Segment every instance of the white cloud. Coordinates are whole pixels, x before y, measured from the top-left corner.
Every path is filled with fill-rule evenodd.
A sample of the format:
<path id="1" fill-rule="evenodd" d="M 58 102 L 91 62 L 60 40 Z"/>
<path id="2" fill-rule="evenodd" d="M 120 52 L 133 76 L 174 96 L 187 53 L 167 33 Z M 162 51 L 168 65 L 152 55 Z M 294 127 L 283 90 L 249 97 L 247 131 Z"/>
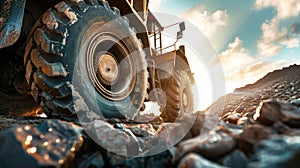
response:
<path id="1" fill-rule="evenodd" d="M 250 55 L 249 57 L 248 51 L 243 47 L 243 44 L 241 40 L 237 37 L 236 37 L 234 41 L 227 46 L 227 50 L 222 52 L 219 56 L 219 58 L 226 73 L 230 72 L 230 71 L 243 68 L 244 66 L 254 61 L 254 57 L 253 59 Z"/>
<path id="2" fill-rule="evenodd" d="M 300 1 L 298 0 L 256 0 L 255 4 L 255 8 L 260 10 L 261 9 L 269 7 L 274 7 L 278 12 L 277 16 L 278 16 L 279 19 L 283 19 L 299 15 L 300 13 Z"/>
<path id="3" fill-rule="evenodd" d="M 149 9 L 153 12 L 158 11 L 158 10 L 160 7 L 163 0 L 150 0 L 149 3 Z"/>
<path id="4" fill-rule="evenodd" d="M 294 38 L 287 36 L 289 37 L 283 38 L 285 39 L 280 40 L 280 43 L 284 45 L 288 48 L 295 48 L 299 46 L 299 39 L 298 38 Z"/>
<path id="5" fill-rule="evenodd" d="M 279 30 L 279 25 L 280 21 L 278 17 L 274 17 L 271 21 L 267 21 L 263 23 L 261 27 L 262 33 L 261 39 L 258 42 L 258 46 L 259 54 L 263 56 L 272 56 L 278 54 L 283 46 L 290 48 L 298 47 L 299 43 L 299 42 L 298 38 L 294 38 L 289 35 L 288 36 L 288 32 L 286 28 L 281 28 L 283 29 Z"/>
<path id="6" fill-rule="evenodd" d="M 279 53 L 281 49 L 281 46 L 276 45 L 273 43 L 265 43 L 260 41 L 258 45 L 259 53 L 262 56 L 266 56 L 268 57 L 273 56 Z"/>
<path id="7" fill-rule="evenodd" d="M 258 10 L 266 8 L 271 7 L 275 8 L 277 11 L 277 16 L 274 17 L 271 21 L 267 21 L 262 24 L 261 28 L 262 32 L 262 36 L 260 40 L 258 42 L 258 46 L 259 54 L 263 56 L 273 56 L 279 53 L 283 46 L 287 48 L 294 48 L 299 46 L 299 39 L 295 38 L 288 34 L 287 28 L 283 28 L 279 30 L 280 20 L 285 19 L 292 17 L 298 16 L 300 13 L 300 1 L 298 0 L 256 0 L 254 7 Z"/>
<path id="8" fill-rule="evenodd" d="M 243 46 L 243 42 L 240 38 L 236 37 L 234 41 L 228 45 L 226 50 L 219 54 L 219 59 L 222 64 L 224 70 L 226 81 L 226 92 L 232 92 L 236 88 L 242 87 L 248 84 L 256 82 L 257 80 L 261 78 L 269 72 L 283 67 L 288 65 L 288 62 L 283 60 L 279 61 L 269 62 L 263 59 L 256 59 L 252 56 L 249 53 Z"/>
<path id="9" fill-rule="evenodd" d="M 185 13 L 183 14 L 183 18 L 187 19 L 189 21 L 195 25 L 200 29 L 202 30 L 205 35 L 209 38 L 211 38 L 215 33 L 218 30 L 222 27 L 226 26 L 228 22 L 228 15 L 226 10 L 217 10 L 212 13 L 208 12 L 205 8 L 206 7 L 199 5 L 201 6 L 198 6 L 194 7 Z"/>
<path id="10" fill-rule="evenodd" d="M 242 81 L 249 81 L 247 80 L 247 76 L 246 74 L 242 75 L 236 73 L 244 69 L 256 60 L 250 56 L 247 50 L 243 47 L 243 43 L 241 39 L 237 36 L 233 42 L 228 44 L 227 49 L 219 54 L 219 59 L 223 67 L 226 81 L 226 93 L 231 92 L 237 87 L 243 86 L 244 82 Z"/>
<path id="11" fill-rule="evenodd" d="M 268 21 L 263 23 L 261 27 L 262 31 L 262 40 L 266 41 L 267 42 L 273 42 L 281 38 L 287 33 L 286 29 L 283 29 L 279 31 L 279 19 L 277 18 L 275 18 L 271 20 L 271 22 Z"/>

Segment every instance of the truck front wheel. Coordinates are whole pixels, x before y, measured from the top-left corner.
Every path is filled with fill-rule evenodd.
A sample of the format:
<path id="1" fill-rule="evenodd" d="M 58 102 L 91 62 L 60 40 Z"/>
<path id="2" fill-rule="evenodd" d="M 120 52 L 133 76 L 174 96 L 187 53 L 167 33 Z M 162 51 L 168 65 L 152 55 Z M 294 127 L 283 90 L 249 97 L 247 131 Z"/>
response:
<path id="1" fill-rule="evenodd" d="M 76 90 L 89 108 L 106 117 L 111 118 L 132 118 L 137 114 L 145 99 L 147 87 L 147 72 L 145 55 L 137 38 L 135 33 L 130 27 L 127 19 L 120 17 L 119 10 L 115 8 L 110 8 L 106 1 L 97 1 L 93 0 L 75 1 L 62 1 L 53 8 L 46 11 L 36 25 L 28 41 L 25 52 L 26 78 L 31 87 L 33 97 L 39 102 L 43 110 L 47 115 L 70 120 L 76 117 L 77 110 L 74 98 L 75 90 Z"/>

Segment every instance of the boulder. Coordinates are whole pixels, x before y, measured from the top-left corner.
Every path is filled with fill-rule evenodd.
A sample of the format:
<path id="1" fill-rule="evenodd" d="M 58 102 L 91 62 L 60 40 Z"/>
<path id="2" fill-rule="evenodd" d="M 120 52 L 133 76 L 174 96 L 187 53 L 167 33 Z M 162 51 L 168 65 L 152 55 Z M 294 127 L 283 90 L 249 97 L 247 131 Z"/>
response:
<path id="1" fill-rule="evenodd" d="M 185 155 L 189 153 L 196 153 L 210 159 L 215 159 L 230 152 L 231 151 L 235 148 L 237 144 L 233 137 L 232 137 L 225 133 L 221 132 L 222 133 L 217 133 L 212 135 L 207 139 L 204 141 L 202 141 L 198 138 L 197 137 L 180 143 L 177 150 L 175 160 L 178 160 Z"/>
<path id="2" fill-rule="evenodd" d="M 244 128 L 242 133 L 238 136 L 237 135 L 238 145 L 239 149 L 248 154 L 248 153 L 252 152 L 253 148 L 254 145 L 259 141 L 267 139 L 272 133 L 269 129 L 263 126 L 259 125 L 251 125 L 249 126 Z"/>
<path id="3" fill-rule="evenodd" d="M 72 162 L 76 152 L 80 150 L 83 140 L 81 133 L 82 129 L 75 125 L 67 122 L 56 120 L 47 120 L 36 126 L 31 126 L 29 125 L 14 127 L 0 133 L 0 167 L 55 167 L 66 166 Z"/>
<path id="4" fill-rule="evenodd" d="M 86 153 L 82 155 L 74 161 L 77 162 L 73 164 L 72 167 L 77 168 L 88 168 L 86 167 L 100 168 L 104 167 L 105 163 L 103 159 L 102 155 L 100 151 L 96 151 L 94 152 Z"/>
<path id="5" fill-rule="evenodd" d="M 269 101 L 265 101 L 261 102 L 259 107 L 257 108 L 256 112 L 253 117 L 254 119 L 255 120 L 266 125 L 270 126 L 279 121 L 291 127 L 294 127 L 299 128 L 300 126 L 300 109 L 295 105 L 294 104 L 281 102 L 271 100 Z"/>
<path id="6" fill-rule="evenodd" d="M 248 157 L 241 151 L 237 149 L 227 155 L 220 159 L 220 163 L 224 166 L 232 168 L 235 168 L 246 167 L 249 161 Z"/>
<path id="7" fill-rule="evenodd" d="M 267 125 L 271 125 L 275 123 L 275 122 L 280 120 L 280 105 L 278 102 L 274 101 L 262 101 L 258 107 L 257 106 L 256 112 L 253 117 L 254 119 L 255 120 L 263 123 Z"/>
<path id="8" fill-rule="evenodd" d="M 223 166 L 221 166 L 206 159 L 194 153 L 191 153 L 182 158 L 178 165 L 178 168 L 223 168 Z"/>
<path id="9" fill-rule="evenodd" d="M 281 103 L 281 121 L 287 125 L 291 127 L 298 128 L 300 127 L 300 108 L 292 104 L 288 103 Z"/>
<path id="10" fill-rule="evenodd" d="M 163 123 L 158 127 L 157 131 L 153 137 L 145 142 L 143 150 L 144 151 L 144 155 L 147 156 L 161 153 L 171 148 L 182 140 L 188 132 L 190 130 L 184 126 L 186 125 L 179 123 Z"/>
<path id="11" fill-rule="evenodd" d="M 87 128 L 85 130 L 90 137 L 99 145 L 107 150 L 118 154 L 126 156 L 133 153 L 132 152 L 127 150 L 129 146 L 133 142 L 135 142 L 135 140 L 131 139 L 131 135 L 127 134 L 126 132 L 119 129 L 114 128 L 113 125 L 101 120 L 94 120 L 88 126 L 84 126 Z M 138 144 L 134 144 L 136 145 L 132 148 L 130 148 L 130 150 L 134 150 L 136 151 L 138 147 Z"/>
<path id="12" fill-rule="evenodd" d="M 255 157 L 254 161 L 249 164 L 248 167 L 253 168 L 274 167 L 287 167 L 294 168 L 299 167 L 300 163 L 300 136 L 283 136 L 275 135 L 270 138 L 270 139 L 262 141 L 259 143 L 255 145 L 254 152 L 254 157 Z"/>

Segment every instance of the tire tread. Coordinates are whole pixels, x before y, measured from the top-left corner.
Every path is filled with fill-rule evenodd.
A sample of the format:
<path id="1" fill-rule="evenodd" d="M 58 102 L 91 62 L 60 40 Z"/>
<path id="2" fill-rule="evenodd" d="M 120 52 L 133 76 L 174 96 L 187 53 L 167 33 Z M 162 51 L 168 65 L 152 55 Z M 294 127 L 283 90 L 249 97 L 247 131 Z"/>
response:
<path id="1" fill-rule="evenodd" d="M 78 18 L 90 8 L 96 8 L 100 6 L 104 7 L 118 15 L 120 15 L 120 11 L 116 8 L 110 7 L 107 1 L 103 0 L 67 0 L 61 2 L 54 6 L 54 8 L 47 10 L 41 18 L 40 21 L 33 31 L 28 43 L 27 42 L 24 58 L 24 63 L 27 69 L 26 76 L 27 81 L 31 87 L 31 93 L 34 98 L 41 106 L 43 112 L 45 112 L 48 117 L 52 117 L 59 118 L 70 121 L 76 120 L 75 108 L 72 95 L 72 91 L 70 82 L 64 79 L 69 75 L 66 66 L 61 61 L 65 56 L 63 55 L 69 27 L 76 23 Z M 146 90 L 143 94 L 146 98 L 147 95 Z M 124 21 L 128 24 L 128 19 Z"/>

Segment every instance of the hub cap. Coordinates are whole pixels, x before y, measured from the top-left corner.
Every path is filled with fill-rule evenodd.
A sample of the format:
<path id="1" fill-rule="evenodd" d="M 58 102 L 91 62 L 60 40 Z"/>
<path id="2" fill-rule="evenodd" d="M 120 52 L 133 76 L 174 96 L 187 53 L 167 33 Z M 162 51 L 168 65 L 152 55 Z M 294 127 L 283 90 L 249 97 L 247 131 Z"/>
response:
<path id="1" fill-rule="evenodd" d="M 98 66 L 98 71 L 100 75 L 100 80 L 104 83 L 108 85 L 110 85 L 114 84 L 117 80 L 119 75 L 119 71 L 117 62 L 113 56 L 109 54 L 105 53 L 99 57 Z"/>
<path id="2" fill-rule="evenodd" d="M 184 89 L 182 96 L 182 100 L 184 108 L 184 111 L 187 112 L 188 108 L 188 102 L 189 104 L 188 100 L 189 102 L 188 97 L 186 91 L 186 89 Z"/>

